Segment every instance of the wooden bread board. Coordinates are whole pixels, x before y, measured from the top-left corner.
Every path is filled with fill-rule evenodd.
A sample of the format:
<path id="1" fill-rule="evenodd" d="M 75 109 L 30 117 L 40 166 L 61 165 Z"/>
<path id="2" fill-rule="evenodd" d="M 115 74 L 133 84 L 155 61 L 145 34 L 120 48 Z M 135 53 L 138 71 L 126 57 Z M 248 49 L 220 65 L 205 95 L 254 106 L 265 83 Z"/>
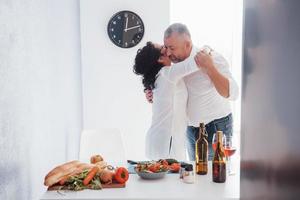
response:
<path id="1" fill-rule="evenodd" d="M 114 183 L 114 182 L 110 184 L 102 184 L 102 188 L 104 189 L 105 188 L 123 188 L 127 185 L 124 183 Z M 60 190 L 62 186 L 60 185 L 55 185 L 48 187 L 48 189 L 46 190 L 50 191 L 55 190 Z"/>
<path id="2" fill-rule="evenodd" d="M 127 185 L 124 183 L 120 184 L 122 183 L 112 183 L 110 184 L 102 184 L 102 187 L 105 188 L 123 188 Z"/>

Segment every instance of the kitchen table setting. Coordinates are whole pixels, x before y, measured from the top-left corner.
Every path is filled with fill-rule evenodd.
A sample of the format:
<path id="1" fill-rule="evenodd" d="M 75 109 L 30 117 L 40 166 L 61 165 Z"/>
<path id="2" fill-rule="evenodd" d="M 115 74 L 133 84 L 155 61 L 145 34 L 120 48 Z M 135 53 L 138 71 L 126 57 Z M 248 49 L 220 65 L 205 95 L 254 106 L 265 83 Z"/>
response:
<path id="1" fill-rule="evenodd" d="M 203 175 L 196 174 L 195 165 L 195 161 L 178 161 L 174 159 L 162 159 L 155 161 L 136 161 L 128 160 L 128 166 L 118 166 L 118 160 L 114 163 L 106 163 L 104 159 L 99 154 L 91 157 L 91 163 L 82 163 L 78 161 L 71 161 L 58 166 L 53 169 L 46 175 L 44 184 L 48 187 L 46 192 L 42 195 L 41 200 L 73 199 L 80 200 L 87 199 L 115 199 L 113 200 L 122 199 L 145 199 L 143 200 L 165 199 L 239 199 L 240 184 L 239 159 L 237 158 L 232 159 L 232 165 L 236 173 L 226 176 L 226 182 L 222 183 L 213 182 L 212 161 L 208 161 L 207 166 L 207 174 Z"/>

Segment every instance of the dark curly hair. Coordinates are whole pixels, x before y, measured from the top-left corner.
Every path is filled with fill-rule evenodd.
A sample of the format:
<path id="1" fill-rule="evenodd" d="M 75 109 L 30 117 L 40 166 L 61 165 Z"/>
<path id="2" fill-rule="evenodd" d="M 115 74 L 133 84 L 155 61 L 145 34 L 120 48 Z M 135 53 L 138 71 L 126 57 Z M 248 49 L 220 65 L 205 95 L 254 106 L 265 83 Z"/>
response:
<path id="1" fill-rule="evenodd" d="M 147 42 L 145 46 L 141 49 L 139 49 L 135 58 L 135 63 L 133 67 L 133 70 L 135 74 L 143 76 L 142 77 L 142 82 L 144 86 L 144 89 L 151 89 L 151 90 L 155 88 L 154 84 L 158 73 L 163 66 L 163 64 L 159 63 L 158 60 L 161 54 L 160 49 L 155 48 L 155 47 L 152 42 Z"/>

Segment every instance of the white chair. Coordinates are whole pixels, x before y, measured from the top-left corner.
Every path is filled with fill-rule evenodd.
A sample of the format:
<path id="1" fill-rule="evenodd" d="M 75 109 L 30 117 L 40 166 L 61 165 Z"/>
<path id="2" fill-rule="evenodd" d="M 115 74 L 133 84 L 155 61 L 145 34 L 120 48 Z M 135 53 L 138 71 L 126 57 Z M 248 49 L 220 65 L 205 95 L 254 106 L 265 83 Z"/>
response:
<path id="1" fill-rule="evenodd" d="M 91 130 L 83 130 L 81 134 L 79 159 L 81 161 L 89 163 L 92 155 L 100 154 L 108 164 L 122 166 L 126 166 L 126 161 L 125 150 L 121 133 L 118 129 L 112 128 L 111 129 Z"/>

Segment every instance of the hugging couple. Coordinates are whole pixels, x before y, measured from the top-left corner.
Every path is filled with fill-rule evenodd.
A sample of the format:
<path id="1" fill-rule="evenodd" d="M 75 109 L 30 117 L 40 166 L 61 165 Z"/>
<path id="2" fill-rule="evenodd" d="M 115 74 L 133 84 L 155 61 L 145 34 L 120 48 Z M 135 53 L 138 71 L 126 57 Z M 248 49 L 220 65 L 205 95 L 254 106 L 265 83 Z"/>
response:
<path id="1" fill-rule="evenodd" d="M 205 123 L 208 135 L 209 151 L 209 160 L 213 159 L 212 140 L 213 134 L 218 130 L 222 131 L 226 135 L 233 135 L 233 123 L 230 102 L 237 99 L 239 94 L 239 88 L 230 71 L 229 66 L 224 57 L 207 46 L 200 48 L 193 45 L 190 32 L 184 24 L 176 23 L 169 26 L 164 33 L 164 45 L 148 42 L 143 48 L 139 49 L 135 58 L 134 69 L 135 74 L 142 76 L 142 81 L 147 100 L 152 104 L 152 122 L 146 136 L 146 155 L 148 159 L 157 160 L 163 158 L 174 158 L 178 160 L 186 160 L 186 149 L 190 161 L 195 161 L 195 142 L 199 136 L 199 126 L 200 122 Z"/>

